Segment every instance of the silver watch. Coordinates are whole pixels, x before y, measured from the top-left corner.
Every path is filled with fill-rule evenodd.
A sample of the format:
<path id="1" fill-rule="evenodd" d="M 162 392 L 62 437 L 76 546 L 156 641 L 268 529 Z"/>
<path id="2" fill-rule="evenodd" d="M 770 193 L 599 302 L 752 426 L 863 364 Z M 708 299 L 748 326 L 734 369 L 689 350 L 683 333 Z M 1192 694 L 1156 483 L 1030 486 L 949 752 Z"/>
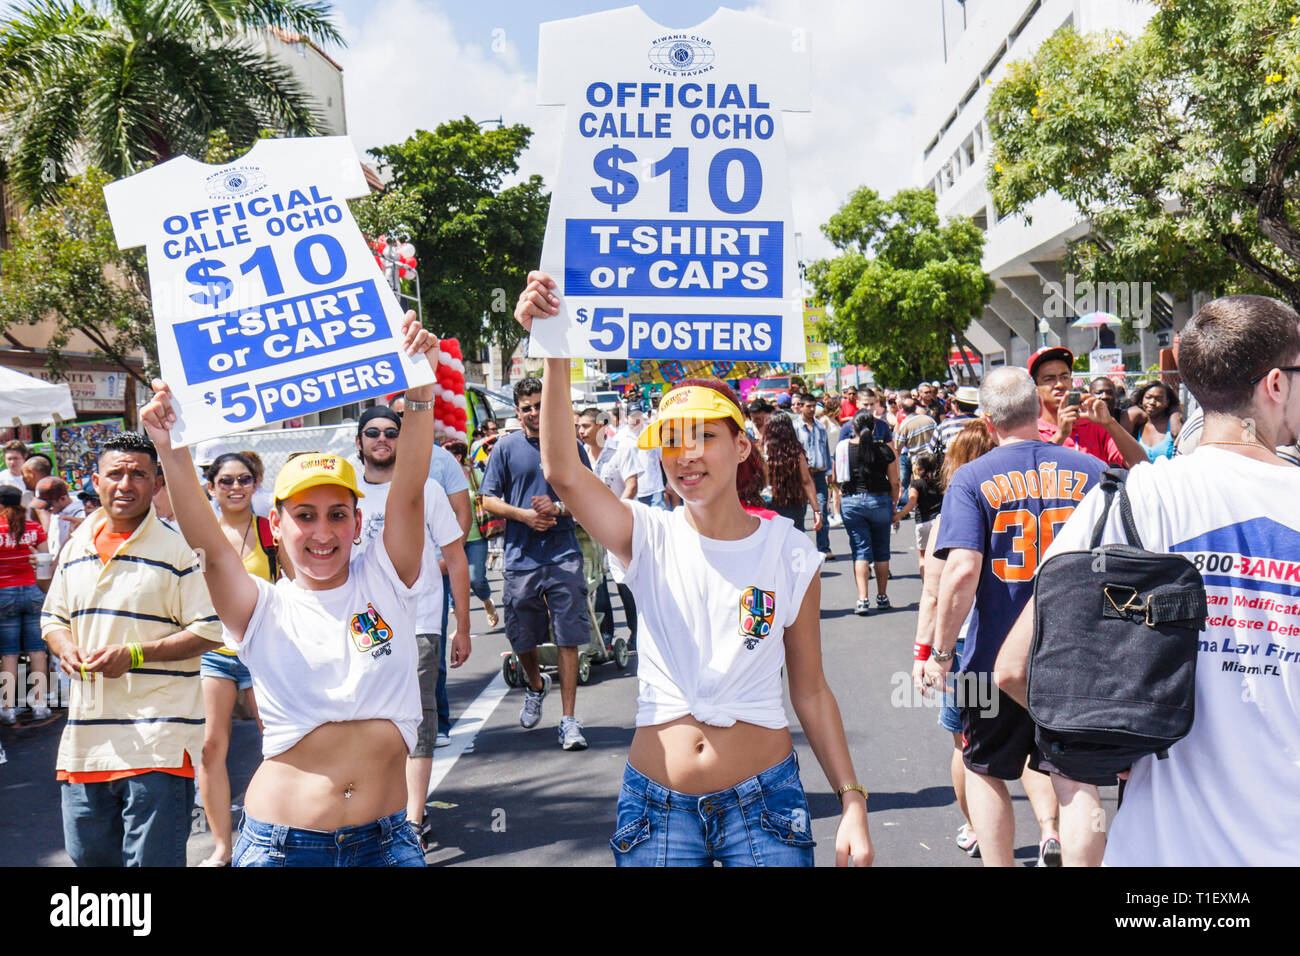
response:
<path id="1" fill-rule="evenodd" d="M 946 653 L 941 652 L 936 649 L 932 650 L 931 657 L 934 660 L 940 662 L 946 662 L 952 660 L 955 655 L 955 649 Z"/>

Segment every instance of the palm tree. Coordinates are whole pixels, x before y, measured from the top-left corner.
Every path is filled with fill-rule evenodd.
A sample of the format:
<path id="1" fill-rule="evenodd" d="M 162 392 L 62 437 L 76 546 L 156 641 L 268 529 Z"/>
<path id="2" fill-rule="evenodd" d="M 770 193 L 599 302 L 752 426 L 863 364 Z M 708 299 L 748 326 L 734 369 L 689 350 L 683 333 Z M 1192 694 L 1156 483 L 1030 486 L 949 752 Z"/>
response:
<path id="1" fill-rule="evenodd" d="M 202 158 L 210 133 L 223 129 L 235 144 L 251 144 L 263 128 L 294 135 L 314 135 L 318 122 L 307 95 L 288 69 L 254 49 L 248 33 L 276 27 L 323 44 L 344 44 L 330 17 L 329 3 L 318 0 L 29 0 L 9 19 L 0 22 L 0 144 L 8 177 L 25 200 L 36 205 L 50 199 L 72 164 L 88 163 L 117 178 L 180 154 Z"/>

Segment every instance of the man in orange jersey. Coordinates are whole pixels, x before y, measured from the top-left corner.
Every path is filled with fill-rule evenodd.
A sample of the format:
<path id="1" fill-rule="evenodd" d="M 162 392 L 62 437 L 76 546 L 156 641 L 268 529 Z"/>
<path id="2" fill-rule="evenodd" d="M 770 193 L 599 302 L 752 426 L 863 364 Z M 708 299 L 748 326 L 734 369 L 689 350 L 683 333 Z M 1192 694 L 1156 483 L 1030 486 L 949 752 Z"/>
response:
<path id="1" fill-rule="evenodd" d="M 1000 446 L 954 472 L 945 494 L 935 554 L 946 559 L 940 585 L 935 641 L 923 678 L 929 686 L 939 690 L 946 681 L 958 635 L 969 613 L 970 619 L 957 685 L 962 724 L 967 800 L 985 866 L 1013 866 L 1014 816 L 1006 781 L 1021 778 L 1028 760 L 1029 769 L 1049 773 L 1055 770 L 1035 746 L 1035 727 L 1027 712 L 994 685 L 992 672 L 1001 644 L 1030 596 L 1040 556 L 1089 490 L 1098 483 L 1105 464 L 1095 457 L 1041 439 L 1038 432 L 1039 394 L 1032 379 L 1023 369 L 1004 367 L 993 370 L 979 390 L 981 412 Z M 1042 784 L 1042 794 L 1032 794 L 1042 831 L 1040 865 L 1061 865 L 1054 796 L 1048 779 L 1029 773 L 1028 778 Z"/>

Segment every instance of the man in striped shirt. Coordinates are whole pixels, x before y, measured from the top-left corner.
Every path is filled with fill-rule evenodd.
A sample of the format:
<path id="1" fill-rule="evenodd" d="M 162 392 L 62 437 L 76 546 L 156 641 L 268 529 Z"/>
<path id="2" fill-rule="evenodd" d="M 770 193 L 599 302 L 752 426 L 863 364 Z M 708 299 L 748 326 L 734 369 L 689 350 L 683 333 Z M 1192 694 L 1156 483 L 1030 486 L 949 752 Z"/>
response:
<path id="1" fill-rule="evenodd" d="M 176 530 L 158 519 L 151 502 L 162 481 L 153 444 L 142 435 L 124 432 L 102 446 L 93 482 L 103 507 L 83 522 L 69 541 L 43 606 L 42 635 L 73 681 L 69 713 L 56 760 L 57 779 L 61 780 L 65 849 L 78 866 L 184 866 L 194 797 L 194 766 L 202 748 L 204 716 L 198 659 L 221 641 L 221 627 L 210 600 L 198 557 Z"/>

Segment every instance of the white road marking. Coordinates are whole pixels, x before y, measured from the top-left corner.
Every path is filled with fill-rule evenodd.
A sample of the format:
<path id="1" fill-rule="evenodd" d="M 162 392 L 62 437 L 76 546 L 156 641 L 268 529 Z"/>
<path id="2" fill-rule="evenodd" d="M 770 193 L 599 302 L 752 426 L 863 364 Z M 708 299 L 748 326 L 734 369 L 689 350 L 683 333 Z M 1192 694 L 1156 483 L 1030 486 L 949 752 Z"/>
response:
<path id="1" fill-rule="evenodd" d="M 473 749 L 473 743 L 479 731 L 486 723 L 497 706 L 510 690 L 500 670 L 453 725 L 450 732 L 451 742 L 448 746 L 435 751 L 428 790 L 430 796 L 450 772 L 461 755 Z"/>

